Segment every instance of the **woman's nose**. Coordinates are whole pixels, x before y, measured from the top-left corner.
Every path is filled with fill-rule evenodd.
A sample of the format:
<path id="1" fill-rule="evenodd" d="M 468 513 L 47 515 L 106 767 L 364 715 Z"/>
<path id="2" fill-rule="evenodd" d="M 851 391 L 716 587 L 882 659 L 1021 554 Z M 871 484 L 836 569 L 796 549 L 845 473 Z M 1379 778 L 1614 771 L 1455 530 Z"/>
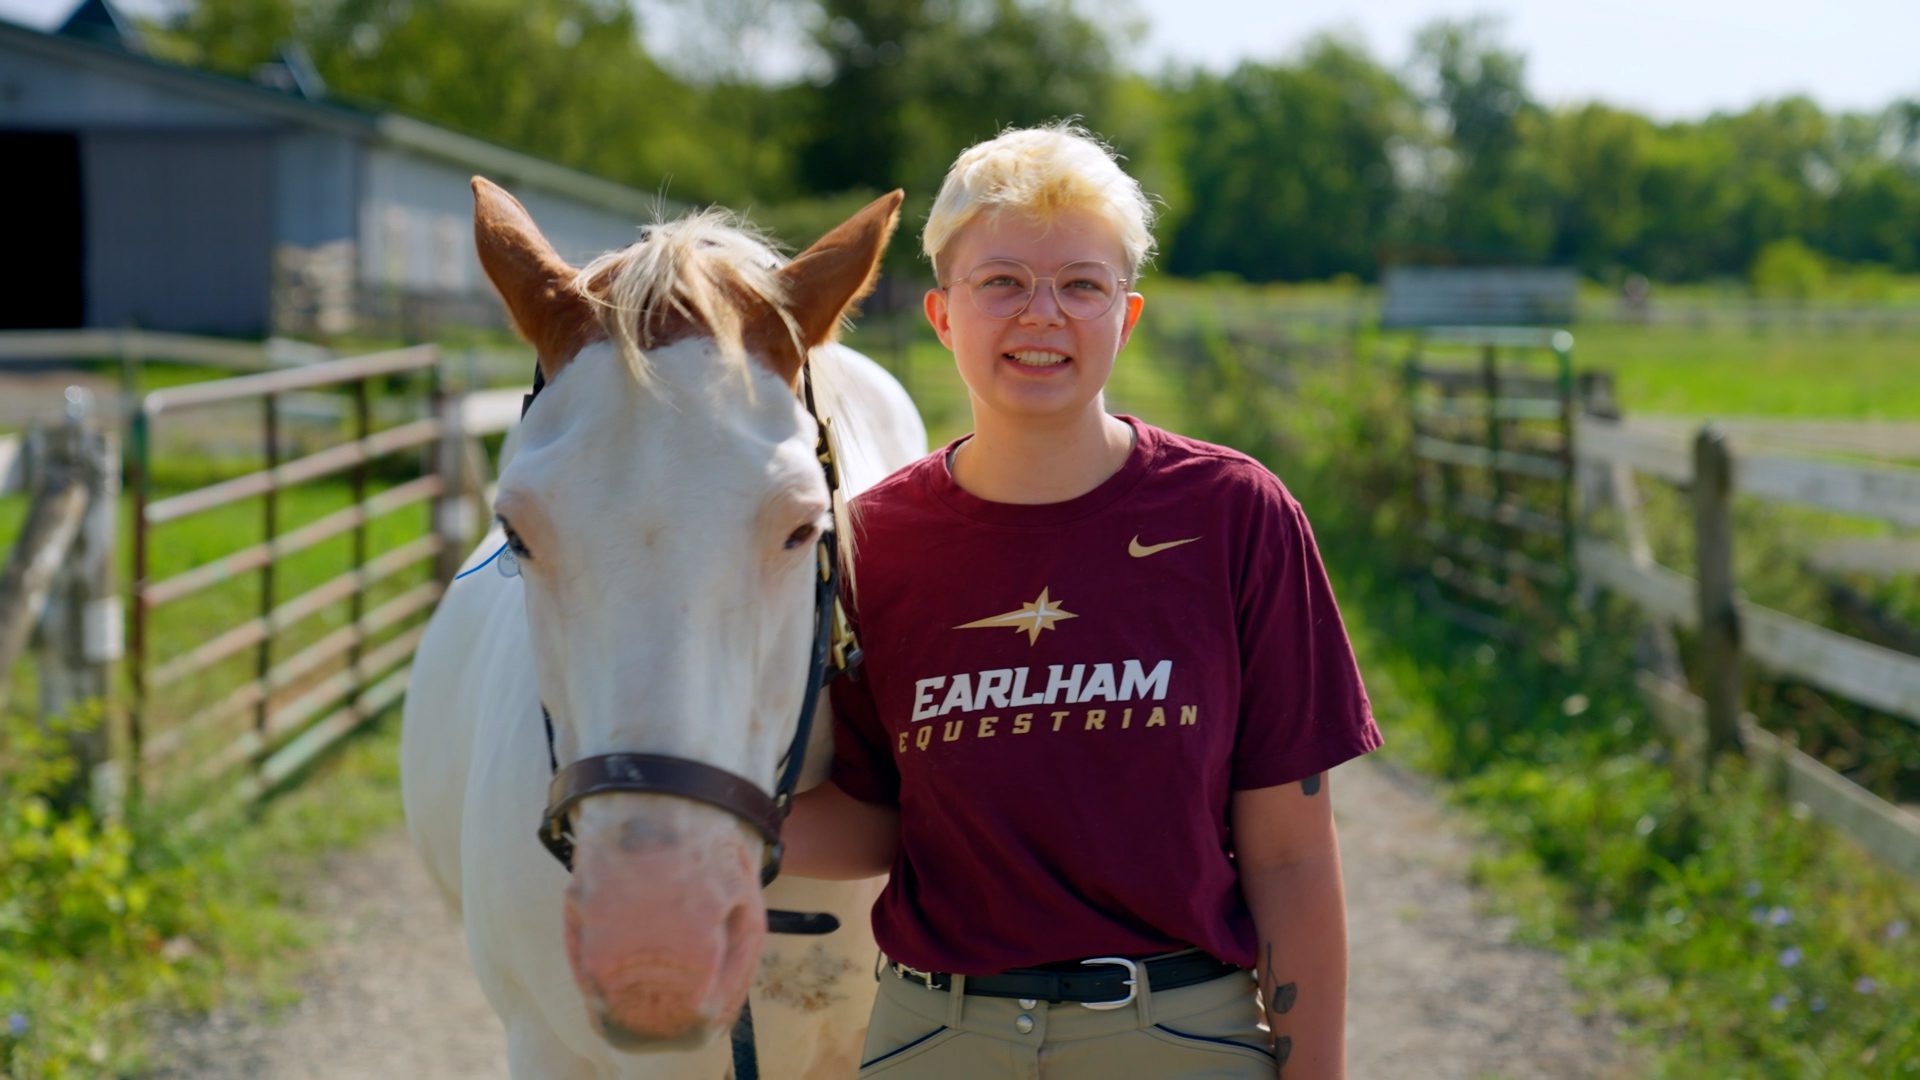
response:
<path id="1" fill-rule="evenodd" d="M 1033 295 L 1020 317 L 1023 323 L 1042 325 L 1057 325 L 1065 322 L 1065 316 L 1061 309 L 1051 280 L 1042 279 L 1046 283 L 1035 282 Z"/>

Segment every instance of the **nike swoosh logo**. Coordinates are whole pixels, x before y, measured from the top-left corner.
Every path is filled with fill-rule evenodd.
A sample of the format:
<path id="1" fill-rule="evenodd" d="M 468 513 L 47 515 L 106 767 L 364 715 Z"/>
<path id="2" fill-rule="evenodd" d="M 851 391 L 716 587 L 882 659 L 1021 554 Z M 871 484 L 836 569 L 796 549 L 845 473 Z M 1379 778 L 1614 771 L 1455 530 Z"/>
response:
<path id="1" fill-rule="evenodd" d="M 1171 548 L 1194 542 L 1202 538 L 1198 536 L 1151 545 L 1142 545 L 1137 534 L 1130 542 L 1128 549 L 1130 555 L 1135 558 L 1143 558 Z"/>

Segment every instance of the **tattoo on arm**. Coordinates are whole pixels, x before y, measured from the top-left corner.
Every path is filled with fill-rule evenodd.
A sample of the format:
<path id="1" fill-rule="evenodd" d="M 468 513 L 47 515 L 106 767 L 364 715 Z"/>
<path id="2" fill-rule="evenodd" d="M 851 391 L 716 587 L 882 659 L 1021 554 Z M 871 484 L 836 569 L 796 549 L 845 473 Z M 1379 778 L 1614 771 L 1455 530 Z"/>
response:
<path id="1" fill-rule="evenodd" d="M 1265 975 L 1262 981 L 1268 1020 L 1270 1028 L 1277 1027 L 1278 1017 L 1289 1012 L 1295 1005 L 1298 993 L 1297 982 L 1279 984 L 1273 960 L 1273 942 L 1266 942 Z M 1276 1070 L 1283 1070 L 1291 1054 L 1293 1042 L 1290 1036 L 1276 1035 L 1273 1048 L 1276 1060 Z"/>
<path id="2" fill-rule="evenodd" d="M 1297 997 L 1297 984 L 1291 982 L 1274 988 L 1270 1005 L 1270 1011 L 1276 1015 L 1288 1013 L 1295 1004 Z"/>
<path id="3" fill-rule="evenodd" d="M 1268 1011 L 1273 1015 L 1285 1014 L 1291 1010 L 1297 999 L 1297 983 L 1278 984 L 1277 975 L 1273 962 L 1273 942 L 1266 942 L 1266 973 L 1263 983 L 1266 993 Z"/>
<path id="4" fill-rule="evenodd" d="M 1300 782 L 1303 795 L 1310 797 L 1319 794 L 1322 788 L 1324 773 L 1311 775 Z"/>

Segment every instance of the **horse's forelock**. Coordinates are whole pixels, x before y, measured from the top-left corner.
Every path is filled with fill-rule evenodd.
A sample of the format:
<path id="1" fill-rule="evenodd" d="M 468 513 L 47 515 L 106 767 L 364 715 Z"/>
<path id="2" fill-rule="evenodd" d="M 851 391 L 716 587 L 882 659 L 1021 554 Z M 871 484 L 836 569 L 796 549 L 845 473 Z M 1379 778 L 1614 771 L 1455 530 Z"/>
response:
<path id="1" fill-rule="evenodd" d="M 785 292 L 778 272 L 788 261 L 770 239 L 727 211 L 713 207 L 677 220 L 644 226 L 641 239 L 626 248 L 601 255 L 576 273 L 574 288 L 594 299 L 602 327 L 634 379 L 645 387 L 652 379 L 644 348 L 652 347 L 645 329 L 675 318 L 709 329 L 724 360 L 739 364 L 744 376 L 748 359 L 744 341 L 743 298 L 769 306 L 784 322 L 798 352 L 806 353 L 799 326 L 787 309 Z M 842 411 L 840 366 L 831 362 L 813 365 L 820 419 Z M 852 511 L 845 488 L 835 493 L 832 517 L 841 536 L 841 566 L 851 587 L 853 550 L 857 543 Z"/>
<path id="2" fill-rule="evenodd" d="M 724 210 L 708 209 L 677 220 L 647 226 L 641 240 L 624 249 L 602 255 L 577 272 L 574 287 L 594 300 L 601 325 L 635 379 L 644 385 L 651 380 L 645 349 L 670 343 L 678 334 L 655 340 L 664 327 L 702 328 L 713 337 L 723 358 L 744 365 L 747 306 L 766 305 L 785 323 L 798 344 L 798 328 L 786 308 L 787 297 L 777 272 L 786 260 L 769 241 Z"/>

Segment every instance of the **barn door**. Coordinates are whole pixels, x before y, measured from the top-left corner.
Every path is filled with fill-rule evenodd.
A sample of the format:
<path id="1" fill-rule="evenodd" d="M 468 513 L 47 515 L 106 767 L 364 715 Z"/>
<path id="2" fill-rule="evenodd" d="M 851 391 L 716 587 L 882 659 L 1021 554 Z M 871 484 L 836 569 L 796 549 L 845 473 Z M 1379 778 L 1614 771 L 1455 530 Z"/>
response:
<path id="1" fill-rule="evenodd" d="M 12 208 L 15 235 L 9 238 L 10 262 L 0 294 L 0 329 L 48 329 L 81 327 L 84 315 L 84 248 L 83 197 L 79 140 L 73 133 L 0 131 L 0 160 L 8 163 L 0 172 L 0 206 Z"/>

